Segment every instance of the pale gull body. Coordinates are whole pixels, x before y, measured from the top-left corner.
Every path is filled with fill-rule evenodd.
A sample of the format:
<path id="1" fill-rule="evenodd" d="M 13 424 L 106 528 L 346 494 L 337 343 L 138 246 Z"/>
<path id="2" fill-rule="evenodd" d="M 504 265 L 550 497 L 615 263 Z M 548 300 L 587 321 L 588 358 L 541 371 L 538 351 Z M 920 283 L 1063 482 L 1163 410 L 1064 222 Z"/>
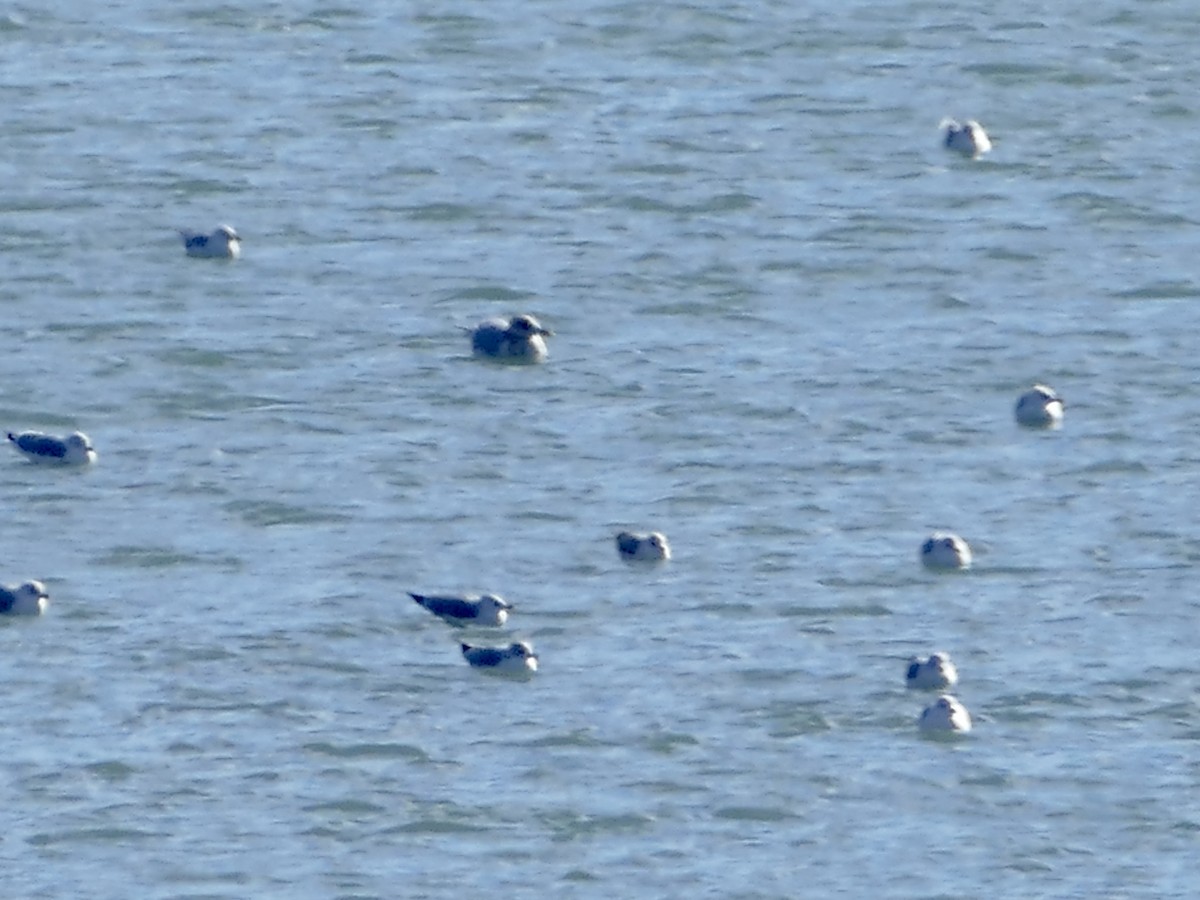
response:
<path id="1" fill-rule="evenodd" d="M 416 603 L 445 621 L 457 625 L 476 625 L 488 627 L 499 627 L 504 625 L 513 606 L 499 596 L 492 594 L 485 594 L 477 596 L 432 596 L 409 593 Z"/>
<path id="2" fill-rule="evenodd" d="M 505 647 L 488 647 L 474 646 L 464 643 L 460 644 L 463 656 L 472 667 L 499 674 L 518 675 L 529 675 L 538 670 L 538 659 L 529 643 L 522 641 L 513 643 Z"/>
<path id="3" fill-rule="evenodd" d="M 8 585 L 0 586 L 0 614 L 9 615 L 25 615 L 34 616 L 43 614 L 49 601 L 49 596 L 44 585 L 38 581 L 29 581 L 18 586 Z"/>
<path id="4" fill-rule="evenodd" d="M 935 703 L 924 710 L 918 721 L 919 730 L 928 733 L 966 733 L 971 731 L 972 725 L 971 717 L 965 706 L 952 696 L 943 694 Z"/>
<path id="5" fill-rule="evenodd" d="M 937 652 L 932 654 L 926 659 L 912 657 L 906 672 L 906 684 L 910 689 L 943 690 L 958 684 L 958 673 L 948 654 Z"/>
<path id="6" fill-rule="evenodd" d="M 1058 428 L 1062 424 L 1065 404 L 1059 395 L 1049 386 L 1037 384 L 1021 395 L 1016 405 L 1015 415 L 1019 424 L 1033 428 Z"/>
<path id="7" fill-rule="evenodd" d="M 981 125 L 976 120 L 969 120 L 962 124 L 952 119 L 948 118 L 942 121 L 941 126 L 944 130 L 944 144 L 947 148 L 972 157 L 977 158 L 992 149 L 992 145 L 988 136 Z"/>
<path id="8" fill-rule="evenodd" d="M 8 433 L 8 439 L 18 451 L 35 462 L 65 465 L 86 465 L 95 461 L 96 454 L 89 438 L 81 432 L 76 432 L 64 437 L 33 431 L 29 431 L 16 434 Z"/>
<path id="9" fill-rule="evenodd" d="M 544 337 L 553 335 L 552 331 L 543 327 L 532 315 L 518 315 L 511 318 L 491 318 L 480 323 L 472 331 L 472 346 L 474 355 L 496 360 L 518 363 L 539 363 L 545 360 L 548 352 Z"/>
<path id="10" fill-rule="evenodd" d="M 220 225 L 210 235 L 181 229 L 179 233 L 183 241 L 186 253 L 189 257 L 200 258 L 214 258 L 235 259 L 239 257 L 241 240 L 234 228 L 228 225 Z"/>
<path id="11" fill-rule="evenodd" d="M 642 562 L 657 563 L 671 560 L 671 551 L 665 535 L 660 532 L 653 532 L 642 534 L 623 531 L 616 535 L 615 540 L 620 557 L 627 562 Z"/>
<path id="12" fill-rule="evenodd" d="M 927 568 L 947 570 L 960 570 L 969 568 L 972 562 L 972 553 L 966 541 L 957 535 L 947 532 L 936 531 L 921 545 L 920 552 L 921 561 Z"/>

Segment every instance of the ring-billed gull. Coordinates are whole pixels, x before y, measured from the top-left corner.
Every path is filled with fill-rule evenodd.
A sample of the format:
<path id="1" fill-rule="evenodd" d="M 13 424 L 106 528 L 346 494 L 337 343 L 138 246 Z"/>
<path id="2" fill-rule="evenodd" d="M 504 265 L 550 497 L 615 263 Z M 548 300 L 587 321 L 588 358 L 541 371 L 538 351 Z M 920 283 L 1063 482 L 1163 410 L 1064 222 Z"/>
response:
<path id="1" fill-rule="evenodd" d="M 28 431 L 17 434 L 7 433 L 8 440 L 26 457 L 37 462 L 67 465 L 86 465 L 95 461 L 96 454 L 89 438 L 83 433 L 78 431 L 64 437 L 33 431 Z"/>
<path id="2" fill-rule="evenodd" d="M 906 672 L 906 684 L 908 688 L 921 689 L 944 690 L 957 684 L 958 676 L 956 668 L 947 653 L 935 652 L 926 659 L 912 657 Z"/>
<path id="3" fill-rule="evenodd" d="M 622 531 L 616 535 L 615 540 L 620 557 L 627 562 L 648 562 L 655 563 L 671 560 L 671 551 L 665 535 L 657 531 L 644 534 Z"/>
<path id="4" fill-rule="evenodd" d="M 473 667 L 497 673 L 526 675 L 538 671 L 538 659 L 529 643 L 521 641 L 512 643 L 506 647 L 490 647 L 474 646 L 464 643 L 460 644 L 462 653 L 467 662 Z"/>
<path id="5" fill-rule="evenodd" d="M 936 531 L 921 545 L 920 552 L 921 562 L 929 569 L 968 569 L 972 562 L 972 554 L 969 546 L 964 539 L 953 533 Z"/>
<path id="6" fill-rule="evenodd" d="M 0 614 L 13 615 L 40 615 L 44 612 L 49 601 L 49 596 L 44 584 L 39 581 L 28 581 L 18 586 L 6 585 L 0 587 Z"/>
<path id="7" fill-rule="evenodd" d="M 944 144 L 946 148 L 977 158 L 992 149 L 992 145 L 988 136 L 982 126 L 976 120 L 968 120 L 962 124 L 950 118 L 942 119 L 941 126 L 944 130 Z"/>
<path id="8" fill-rule="evenodd" d="M 240 256 L 240 237 L 232 226 L 222 224 L 218 226 L 211 234 L 207 234 L 181 229 L 179 233 L 183 241 L 186 253 L 189 257 L 202 258 L 216 258 L 235 259 Z"/>
<path id="9" fill-rule="evenodd" d="M 1062 425 L 1065 404 L 1055 390 L 1043 384 L 1035 384 L 1032 388 L 1021 395 L 1016 405 L 1015 415 L 1019 424 L 1032 428 L 1056 428 Z"/>
<path id="10" fill-rule="evenodd" d="M 409 593 L 416 603 L 443 620 L 456 625 L 474 624 L 489 627 L 499 627 L 504 625 L 513 606 L 499 596 L 492 594 L 484 594 L 477 596 L 432 596 Z"/>
<path id="11" fill-rule="evenodd" d="M 491 359 L 520 363 L 539 363 L 545 360 L 548 352 L 544 337 L 553 335 L 552 331 L 543 327 L 534 316 L 522 314 L 510 318 L 492 318 L 479 323 L 472 331 L 472 345 L 474 355 Z"/>
<path id="12" fill-rule="evenodd" d="M 972 725 L 970 714 L 964 705 L 951 695 L 941 695 L 935 703 L 924 710 L 918 721 L 919 729 L 924 732 L 941 732 L 964 733 L 971 731 Z"/>

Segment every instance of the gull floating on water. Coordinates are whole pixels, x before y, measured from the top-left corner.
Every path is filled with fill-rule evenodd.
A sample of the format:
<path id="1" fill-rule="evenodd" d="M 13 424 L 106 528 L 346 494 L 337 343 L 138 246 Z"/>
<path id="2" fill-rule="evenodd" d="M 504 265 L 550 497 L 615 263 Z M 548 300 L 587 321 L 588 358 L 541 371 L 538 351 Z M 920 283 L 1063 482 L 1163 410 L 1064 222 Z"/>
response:
<path id="1" fill-rule="evenodd" d="M 671 559 L 671 551 L 665 535 L 657 531 L 644 534 L 623 531 L 615 536 L 616 544 L 620 557 L 627 562 L 663 562 Z"/>
<path id="2" fill-rule="evenodd" d="M 1036 383 L 1032 388 L 1021 395 L 1015 409 L 1016 420 L 1022 425 L 1034 428 L 1056 428 L 1062 425 L 1064 413 L 1064 403 L 1060 396 L 1050 387 Z"/>
<path id="3" fill-rule="evenodd" d="M 513 606 L 499 596 L 492 594 L 485 594 L 477 596 L 428 596 L 409 592 L 416 603 L 445 621 L 457 625 L 474 624 L 489 627 L 499 627 L 504 625 Z"/>
<path id="4" fill-rule="evenodd" d="M 935 703 L 924 710 L 918 721 L 919 729 L 924 732 L 941 732 L 964 733 L 970 732 L 972 727 L 971 717 L 966 707 L 953 696 L 943 694 Z"/>
<path id="5" fill-rule="evenodd" d="M 958 673 L 948 654 L 937 652 L 924 659 L 913 657 L 910 661 L 906 674 L 906 683 L 908 688 L 943 690 L 958 684 Z"/>
<path id="6" fill-rule="evenodd" d="M 929 569 L 968 569 L 972 562 L 972 553 L 966 541 L 957 535 L 947 532 L 936 531 L 921 545 L 920 552 L 921 562 Z"/>
<path id="7" fill-rule="evenodd" d="M 972 157 L 977 158 L 992 149 L 992 145 L 988 136 L 981 125 L 976 120 L 968 120 L 961 125 L 953 119 L 947 118 L 942 120 L 940 127 L 944 129 L 944 145 L 948 148 Z"/>
<path id="8" fill-rule="evenodd" d="M 543 327 L 534 316 L 522 314 L 510 318 L 492 318 L 479 323 L 472 331 L 472 345 L 474 355 L 491 359 L 520 363 L 540 363 L 546 359 L 548 352 L 544 337 L 553 335 L 552 331 Z"/>
<path id="9" fill-rule="evenodd" d="M 49 596 L 43 583 L 36 581 L 29 581 L 19 586 L 0 586 L 0 614 L 13 615 L 40 615 L 44 612 L 49 601 Z"/>
<path id="10" fill-rule="evenodd" d="M 220 225 L 211 234 L 207 234 L 180 229 L 179 234 L 183 240 L 186 252 L 189 257 L 202 258 L 216 258 L 235 259 L 240 256 L 240 237 L 231 225 Z"/>
<path id="11" fill-rule="evenodd" d="M 96 454 L 89 438 L 81 432 L 74 432 L 65 438 L 40 432 L 29 431 L 18 434 L 8 433 L 8 439 L 20 452 L 33 461 L 66 465 L 86 465 L 95 461 Z"/>
<path id="12" fill-rule="evenodd" d="M 522 641 L 513 643 L 506 647 L 486 647 L 474 646 L 464 643 L 460 644 L 463 656 L 471 666 L 493 672 L 507 674 L 530 674 L 538 670 L 538 659 L 529 643 Z"/>

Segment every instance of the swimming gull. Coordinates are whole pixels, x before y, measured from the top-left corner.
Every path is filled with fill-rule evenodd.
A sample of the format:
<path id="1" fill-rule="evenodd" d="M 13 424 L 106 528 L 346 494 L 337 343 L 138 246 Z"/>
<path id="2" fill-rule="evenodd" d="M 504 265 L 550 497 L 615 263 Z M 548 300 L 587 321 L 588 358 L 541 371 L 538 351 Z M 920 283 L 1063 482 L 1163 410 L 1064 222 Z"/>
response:
<path id="1" fill-rule="evenodd" d="M 936 531 L 921 545 L 920 552 L 921 561 L 929 569 L 951 569 L 960 570 L 970 568 L 972 561 L 972 553 L 966 541 L 957 535 L 947 532 Z"/>
<path id="2" fill-rule="evenodd" d="M 543 327 L 534 316 L 521 314 L 510 318 L 492 318 L 479 323 L 472 331 L 472 345 L 475 356 L 517 363 L 539 363 L 545 360 L 548 352 L 544 337 L 553 335 L 552 331 Z"/>
<path id="3" fill-rule="evenodd" d="M 235 259 L 240 256 L 240 237 L 231 225 L 220 225 L 210 234 L 181 229 L 179 233 L 183 241 L 187 255 L 196 258 L 216 258 Z"/>
<path id="4" fill-rule="evenodd" d="M 8 585 L 0 586 L 0 614 L 13 615 L 40 615 L 44 612 L 49 601 L 49 596 L 43 583 L 36 581 L 29 581 L 18 586 Z"/>
<path id="5" fill-rule="evenodd" d="M 948 148 L 972 157 L 977 158 L 992 149 L 992 145 L 983 127 L 976 120 L 967 120 L 963 125 L 950 118 L 942 119 L 941 126 L 944 130 L 944 145 Z"/>
<path id="6" fill-rule="evenodd" d="M 644 534 L 622 531 L 616 535 L 615 540 L 620 557 L 627 562 L 647 562 L 656 563 L 671 560 L 671 551 L 665 535 L 657 531 Z"/>
<path id="7" fill-rule="evenodd" d="M 922 732 L 946 732 L 963 734 L 971 731 L 972 725 L 970 714 L 964 705 L 951 695 L 943 694 L 935 703 L 924 710 L 917 723 Z"/>
<path id="8" fill-rule="evenodd" d="M 1035 384 L 1032 388 L 1021 395 L 1015 409 L 1016 420 L 1022 425 L 1033 428 L 1057 428 L 1061 426 L 1064 414 L 1064 403 L 1060 396 L 1051 388 L 1042 384 Z"/>
<path id="9" fill-rule="evenodd" d="M 489 627 L 499 627 L 504 625 L 513 606 L 499 596 L 492 594 L 484 594 L 477 596 L 429 596 L 409 592 L 416 603 L 445 621 L 457 625 L 472 624 Z"/>
<path id="10" fill-rule="evenodd" d="M 958 684 L 958 673 L 948 654 L 936 651 L 926 659 L 913 657 L 910 661 L 906 674 L 906 684 L 908 688 L 943 690 Z"/>
<path id="11" fill-rule="evenodd" d="M 89 438 L 83 433 L 78 431 L 64 437 L 33 431 L 28 431 L 17 434 L 7 433 L 8 440 L 26 457 L 37 462 L 67 465 L 86 465 L 95 461 L 96 454 Z"/>
<path id="12" fill-rule="evenodd" d="M 460 644 L 463 656 L 471 666 L 495 673 L 526 675 L 538 671 L 538 659 L 529 643 L 521 641 L 513 643 L 506 647 L 488 647 L 474 646 L 464 643 Z"/>

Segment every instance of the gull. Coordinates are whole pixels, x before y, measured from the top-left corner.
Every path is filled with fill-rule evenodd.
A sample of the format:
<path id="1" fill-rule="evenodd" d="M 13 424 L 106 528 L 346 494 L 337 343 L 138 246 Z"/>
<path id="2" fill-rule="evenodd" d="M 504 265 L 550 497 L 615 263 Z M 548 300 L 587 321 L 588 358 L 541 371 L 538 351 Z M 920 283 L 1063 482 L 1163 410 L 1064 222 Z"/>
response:
<path id="1" fill-rule="evenodd" d="M 64 437 L 33 431 L 28 431 L 17 434 L 8 433 L 7 437 L 17 450 L 33 461 L 66 465 L 86 465 L 95 461 L 96 454 L 89 438 L 81 432 L 76 432 Z"/>
<path id="2" fill-rule="evenodd" d="M 627 562 L 662 562 L 671 559 L 671 551 L 665 535 L 657 531 L 644 534 L 622 531 L 616 535 L 615 540 L 620 557 Z"/>
<path id="3" fill-rule="evenodd" d="M 972 553 L 966 541 L 957 535 L 947 532 L 936 531 L 921 545 L 920 552 L 921 561 L 929 569 L 955 569 L 960 570 L 969 568 L 972 562 Z"/>
<path id="4" fill-rule="evenodd" d="M 488 647 L 474 646 L 464 643 L 460 644 L 462 653 L 467 662 L 473 667 L 497 673 L 528 675 L 538 670 L 538 659 L 529 643 L 521 641 L 513 643 L 506 647 Z"/>
<path id="5" fill-rule="evenodd" d="M 977 158 L 992 149 L 992 145 L 988 136 L 981 125 L 976 120 L 968 120 L 961 125 L 953 119 L 947 118 L 942 120 L 940 125 L 944 130 L 944 145 L 948 148 L 972 157 Z"/>
<path id="6" fill-rule="evenodd" d="M 1033 428 L 1058 428 L 1062 424 L 1065 404 L 1056 391 L 1046 385 L 1035 384 L 1032 388 L 1021 395 L 1015 409 L 1015 415 L 1019 424 Z"/>
<path id="7" fill-rule="evenodd" d="M 49 601 L 49 596 L 43 583 L 36 581 L 29 581 L 19 586 L 6 585 L 0 587 L 0 614 L 13 615 L 40 615 L 44 612 Z"/>
<path id="8" fill-rule="evenodd" d="M 957 684 L 959 674 L 947 653 L 935 652 L 926 659 L 911 658 L 906 674 L 906 683 L 908 688 L 944 690 Z"/>
<path id="9" fill-rule="evenodd" d="M 539 363 L 545 360 L 548 353 L 544 337 L 553 335 L 552 331 L 543 327 L 533 316 L 523 314 L 510 318 L 490 318 L 478 324 L 472 331 L 472 346 L 474 355 L 491 359 L 520 363 Z"/>
<path id="10" fill-rule="evenodd" d="M 240 256 L 240 237 L 231 225 L 219 225 L 210 235 L 188 230 L 180 230 L 179 233 L 183 241 L 187 255 L 196 258 L 216 258 L 235 259 Z"/>
<path id="11" fill-rule="evenodd" d="M 445 621 L 457 625 L 475 624 L 488 627 L 499 627 L 504 625 L 513 606 L 499 596 L 492 594 L 484 594 L 477 596 L 428 596 L 409 592 L 416 603 Z"/>
<path id="12" fill-rule="evenodd" d="M 971 731 L 972 726 L 971 717 L 965 706 L 951 695 L 943 694 L 935 703 L 924 710 L 918 721 L 919 729 L 923 732 L 942 732 L 965 733 Z"/>

